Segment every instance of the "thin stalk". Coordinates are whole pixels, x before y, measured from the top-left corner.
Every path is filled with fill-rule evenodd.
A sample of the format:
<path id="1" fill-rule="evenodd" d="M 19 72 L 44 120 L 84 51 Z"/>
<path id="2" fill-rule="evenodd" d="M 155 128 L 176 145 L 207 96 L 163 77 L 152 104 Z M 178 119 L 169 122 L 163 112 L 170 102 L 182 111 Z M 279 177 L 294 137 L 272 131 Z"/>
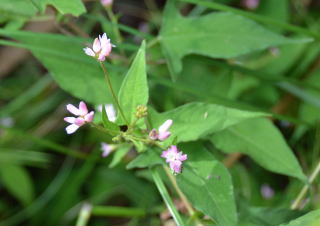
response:
<path id="1" fill-rule="evenodd" d="M 293 203 L 290 208 L 293 210 L 298 208 L 300 204 L 300 203 L 306 194 L 310 186 L 318 175 L 320 171 L 320 161 L 319 161 L 316 167 L 311 175 L 308 180 L 308 184 L 305 185 L 302 189 Z"/>
<path id="2" fill-rule="evenodd" d="M 104 74 L 105 79 L 108 85 L 110 91 L 114 100 L 115 104 L 116 104 L 119 111 L 123 119 L 126 123 L 128 126 L 129 124 L 129 123 L 127 119 L 125 117 L 122 109 L 120 105 L 116 95 L 113 89 L 110 78 L 104 65 L 101 61 L 100 64 L 101 68 L 102 67 Z"/>
<path id="3" fill-rule="evenodd" d="M 81 209 L 79 215 L 78 220 L 77 218 L 76 226 L 86 226 L 88 224 L 91 214 L 92 206 L 89 204 L 84 204 Z"/>
<path id="4" fill-rule="evenodd" d="M 91 123 L 92 126 L 98 130 L 105 133 L 105 132 L 108 133 L 119 133 L 119 131 L 113 130 L 108 129 L 94 123 Z"/>
<path id="5" fill-rule="evenodd" d="M 94 206 L 92 209 L 92 215 L 97 216 L 107 216 L 122 217 L 126 217 L 130 218 L 135 217 L 142 217 L 146 215 L 146 211 L 144 209 L 138 208 L 119 207 L 117 206 Z"/>
<path id="6" fill-rule="evenodd" d="M 174 220 L 178 226 L 181 226 L 185 225 L 176 208 L 174 205 L 172 200 L 168 193 L 168 192 L 157 170 L 154 166 L 152 169 L 151 167 L 151 171 L 153 178 L 153 179 L 162 197 Z"/>
<path id="7" fill-rule="evenodd" d="M 148 40 L 147 47 L 148 48 L 150 48 L 158 44 L 159 42 L 159 38 L 157 37 L 153 39 L 149 41 Z"/>
<path id="8" fill-rule="evenodd" d="M 120 32 L 118 28 L 118 20 L 114 14 L 111 7 L 105 7 L 106 10 L 109 18 L 110 18 L 111 21 L 113 26 L 112 26 L 114 34 L 116 35 L 116 39 L 117 43 L 121 43 L 122 42 L 122 38 Z"/>
<path id="9" fill-rule="evenodd" d="M 167 166 L 163 166 L 164 169 L 172 184 L 178 195 L 184 204 L 190 216 L 193 216 L 195 212 L 194 211 L 191 205 L 184 194 L 182 192 L 177 184 L 176 180 L 172 173 L 170 171 L 168 167 Z"/>

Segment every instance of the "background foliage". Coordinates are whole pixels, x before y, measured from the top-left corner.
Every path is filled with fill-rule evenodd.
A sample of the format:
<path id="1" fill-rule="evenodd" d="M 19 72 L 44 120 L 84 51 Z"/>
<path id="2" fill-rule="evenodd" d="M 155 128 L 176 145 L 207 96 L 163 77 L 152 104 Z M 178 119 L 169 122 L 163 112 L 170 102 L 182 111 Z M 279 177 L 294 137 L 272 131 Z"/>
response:
<path id="1" fill-rule="evenodd" d="M 315 226 L 320 224 L 318 173 L 320 169 L 320 145 L 318 120 L 320 116 L 320 18 L 320 5 L 318 0 L 259 0 L 254 8 L 245 0 L 175 0 L 115 1 L 111 8 L 105 7 L 99 1 L 63 0 L 0 0 L 0 195 L 0 225 L 167 225 L 274 226 Z M 133 145 L 123 144 L 107 158 L 101 158 L 100 142 L 112 143 L 112 134 L 105 134 L 87 126 L 71 136 L 65 134 L 63 118 L 66 114 L 65 105 L 85 100 L 96 111 L 95 122 L 118 132 L 125 121 L 119 117 L 114 124 L 108 120 L 105 112 L 98 112 L 98 105 L 113 103 L 100 67 L 96 60 L 84 54 L 82 49 L 92 43 L 93 39 L 105 31 L 116 46 L 105 64 L 126 117 L 132 124 L 137 105 L 148 105 L 148 123 L 156 129 L 167 119 L 173 119 L 172 134 L 164 145 L 176 144 L 188 156 L 181 174 L 173 176 L 160 156 L 161 150 L 155 147 L 148 147 L 142 142 L 134 141 Z M 90 220 L 85 214 L 90 209 Z M 136 126 L 145 129 L 141 123 Z"/>

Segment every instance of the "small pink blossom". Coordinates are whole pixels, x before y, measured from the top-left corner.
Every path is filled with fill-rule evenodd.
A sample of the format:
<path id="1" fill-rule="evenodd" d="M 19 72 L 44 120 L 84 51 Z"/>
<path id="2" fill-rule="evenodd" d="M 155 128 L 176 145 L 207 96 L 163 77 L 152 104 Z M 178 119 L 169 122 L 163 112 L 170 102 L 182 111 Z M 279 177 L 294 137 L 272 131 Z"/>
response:
<path id="1" fill-rule="evenodd" d="M 182 162 L 186 160 L 187 160 L 187 154 L 183 154 L 181 150 L 180 153 L 177 147 L 178 146 L 172 145 L 166 150 L 162 152 L 161 157 L 166 159 L 166 162 L 169 163 L 170 168 L 172 169 L 174 173 L 181 173 L 182 166 Z"/>
<path id="2" fill-rule="evenodd" d="M 72 125 L 67 126 L 66 129 L 67 134 L 71 134 L 75 132 L 78 128 L 87 123 L 88 123 L 92 122 L 94 115 L 94 111 L 88 112 L 88 110 L 86 105 L 82 100 L 79 104 L 79 108 L 78 108 L 71 104 L 66 105 L 67 110 L 74 115 L 79 117 L 65 117 L 64 120 L 65 121 L 71 124 Z"/>
<path id="3" fill-rule="evenodd" d="M 112 45 L 110 40 L 107 36 L 105 32 L 102 36 L 98 35 L 100 36 L 94 40 L 92 48 L 87 47 L 83 49 L 86 55 L 94 57 L 99 61 L 104 61 L 107 56 L 111 53 L 112 47 L 114 47 L 114 45 Z"/>
<path id="4" fill-rule="evenodd" d="M 111 145 L 103 142 L 101 143 L 102 157 L 106 158 L 104 157 L 106 157 L 114 150 L 115 146 L 113 145 Z"/>
<path id="5" fill-rule="evenodd" d="M 260 1 L 261 0 L 243 0 L 242 3 L 242 5 L 246 8 L 250 10 L 254 10 L 254 9 L 258 8 Z"/>
<path id="6" fill-rule="evenodd" d="M 108 7 L 112 5 L 113 1 L 114 0 L 102 0 L 100 1 L 101 3 L 104 7 Z"/>
<path id="7" fill-rule="evenodd" d="M 116 121 L 116 117 L 117 117 L 116 111 L 113 105 L 114 104 L 107 104 L 103 105 L 99 105 L 98 107 L 98 111 L 101 112 L 102 112 L 103 106 L 105 107 L 105 110 L 108 117 L 109 121 L 114 122 Z"/>
<path id="8" fill-rule="evenodd" d="M 153 140 L 158 140 L 162 141 L 168 138 L 171 134 L 172 133 L 168 131 L 172 125 L 173 121 L 170 119 L 168 120 L 167 120 L 159 127 L 158 132 L 156 129 L 152 129 L 149 134 L 149 138 Z"/>

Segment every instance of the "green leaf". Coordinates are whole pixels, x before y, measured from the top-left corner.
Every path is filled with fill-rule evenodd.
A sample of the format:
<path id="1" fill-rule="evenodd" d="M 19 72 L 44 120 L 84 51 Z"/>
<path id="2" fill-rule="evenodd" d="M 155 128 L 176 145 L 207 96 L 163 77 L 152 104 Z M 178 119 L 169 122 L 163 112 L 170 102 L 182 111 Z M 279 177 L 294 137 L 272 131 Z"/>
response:
<path id="1" fill-rule="evenodd" d="M 16 17 L 22 18 L 26 18 L 31 17 L 35 15 L 37 11 L 37 8 L 31 3 L 33 2 L 22 0 L 13 0 L 15 1 L 9 0 L 1 0 L 0 7 L 0 11 L 1 17 L 4 16 L 6 16 L 12 18 L 18 18 Z"/>
<path id="2" fill-rule="evenodd" d="M 274 172 L 298 178 L 302 180 L 306 179 L 298 162 L 292 151 L 285 141 L 282 135 L 274 125 L 267 119 L 260 118 L 258 119 L 250 119 L 226 129 L 218 133 L 212 135 L 211 140 L 216 147 L 227 153 L 240 152 L 248 155 L 263 167 Z"/>
<path id="3" fill-rule="evenodd" d="M 122 145 L 124 146 L 121 146 L 114 152 L 112 161 L 111 162 L 109 165 L 110 168 L 112 168 L 116 166 L 121 160 L 129 151 L 131 147 L 132 146 L 126 145 Z"/>
<path id="4" fill-rule="evenodd" d="M 62 14 L 71 14 L 75 16 L 78 16 L 86 12 L 86 10 L 81 0 L 36 0 L 31 0 L 40 10 L 43 13 L 45 10 L 47 5 L 49 5 L 53 6 Z"/>
<path id="5" fill-rule="evenodd" d="M 140 154 L 133 160 L 128 164 L 126 168 L 128 169 L 137 168 L 143 168 L 153 166 L 159 164 L 163 164 L 164 162 L 162 158 L 160 157 L 161 153 L 159 149 L 155 148 L 151 148 L 146 151 Z"/>
<path id="6" fill-rule="evenodd" d="M 218 12 L 212 13 L 199 17 L 193 17 L 187 18 L 180 15 L 177 9 L 175 1 L 167 1 L 163 18 L 162 28 L 159 37 L 164 55 L 167 59 L 170 72 L 174 76 L 183 70 L 181 60 L 185 55 L 192 54 L 198 54 L 215 58 L 222 58 L 227 59 L 232 58 L 255 51 L 265 49 L 269 47 L 299 42 L 305 42 L 307 39 L 296 40 L 290 39 L 270 31 L 250 20 L 241 16 L 230 13 Z"/>
<path id="7" fill-rule="evenodd" d="M 30 204 L 34 197 L 34 193 L 33 184 L 29 175 L 27 171 L 22 167 L 18 165 L 8 164 L 1 164 L 0 169 L 0 178 L 2 182 L 9 192 L 24 205 L 26 205 Z"/>
<path id="8" fill-rule="evenodd" d="M 252 112 L 225 107 L 220 105 L 201 103 L 190 103 L 179 107 L 173 110 L 156 115 L 153 117 L 155 121 L 153 122 L 153 126 L 157 128 L 167 119 L 173 119 L 173 124 L 169 131 L 173 134 L 168 140 L 172 140 L 177 135 L 177 142 L 194 141 L 207 136 L 212 133 L 220 131 L 228 127 L 238 123 L 246 119 L 267 116 L 267 114 L 258 112 Z"/>
<path id="9" fill-rule="evenodd" d="M 141 46 L 122 84 L 118 95 L 120 104 L 123 109 L 126 119 L 131 123 L 135 119 L 135 115 L 136 109 L 138 105 L 146 105 L 148 101 L 148 89 L 146 69 L 145 50 L 145 42 L 143 41 Z"/>
<path id="10" fill-rule="evenodd" d="M 320 225 L 320 210 L 314 210 L 292 221 L 291 221 L 287 224 L 282 224 L 279 226 L 316 226 Z"/>
<path id="11" fill-rule="evenodd" d="M 120 130 L 119 126 L 116 124 L 110 121 L 108 118 L 105 107 L 102 107 L 102 120 L 104 127 L 110 131 L 111 135 L 117 135 Z"/>
<path id="12" fill-rule="evenodd" d="M 177 176 L 178 185 L 187 197 L 194 207 L 210 217 L 219 225 L 223 226 L 227 225 L 230 226 L 237 225 L 237 218 L 236 207 L 234 198 L 232 180 L 226 168 L 218 161 L 214 157 L 214 156 L 198 143 L 186 143 L 181 146 L 181 150 L 188 155 L 188 160 L 185 161 L 182 173 Z"/>
<path id="13" fill-rule="evenodd" d="M 97 62 L 91 57 L 85 55 L 82 49 L 85 45 L 83 39 L 53 34 L 27 32 L 21 31 L 11 31 L 0 29 L 0 34 L 13 38 L 22 42 L 23 45 L 11 42 L 6 42 L 1 40 L 0 44 L 12 45 L 29 49 L 48 70 L 54 79 L 62 89 L 81 99 L 95 104 L 110 103 L 112 99 L 104 80 L 103 73 Z M 110 72 L 112 82 L 115 86 L 115 90 L 119 87 L 122 77 L 115 73 L 115 66 L 109 65 L 107 67 Z"/>

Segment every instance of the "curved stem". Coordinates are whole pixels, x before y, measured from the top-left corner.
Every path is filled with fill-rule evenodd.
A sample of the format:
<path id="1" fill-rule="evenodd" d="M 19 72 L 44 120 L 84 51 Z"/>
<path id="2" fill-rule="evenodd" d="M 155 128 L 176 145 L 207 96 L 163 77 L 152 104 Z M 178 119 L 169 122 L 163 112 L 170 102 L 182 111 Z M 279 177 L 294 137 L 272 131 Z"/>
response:
<path id="1" fill-rule="evenodd" d="M 152 169 L 151 167 L 151 171 L 153 178 L 153 179 L 162 197 L 173 218 L 178 226 L 181 226 L 185 225 L 174 204 L 170 196 L 169 195 L 167 190 L 158 172 L 154 166 Z"/>
<path id="2" fill-rule="evenodd" d="M 316 167 L 311 175 L 308 180 L 308 184 L 305 185 L 302 189 L 293 203 L 290 208 L 293 210 L 298 208 L 300 204 L 300 203 L 304 197 L 308 190 L 310 186 L 318 175 L 320 171 L 320 161 L 319 161 Z"/>
<path id="3" fill-rule="evenodd" d="M 106 7 L 106 9 L 108 16 L 110 19 L 112 23 L 113 31 L 116 36 L 116 39 L 118 43 L 121 43 L 122 42 L 122 38 L 120 32 L 118 28 L 118 21 L 116 17 L 113 12 L 111 7 Z"/>
<path id="4" fill-rule="evenodd" d="M 116 104 L 119 111 L 123 119 L 126 123 L 128 126 L 129 124 L 126 118 L 125 117 L 123 112 L 116 95 L 114 91 L 111 83 L 110 78 L 108 74 L 104 64 L 101 62 L 100 61 L 100 66 L 102 67 L 104 74 L 105 79 L 108 85 L 110 91 L 114 100 L 115 104 Z"/>

